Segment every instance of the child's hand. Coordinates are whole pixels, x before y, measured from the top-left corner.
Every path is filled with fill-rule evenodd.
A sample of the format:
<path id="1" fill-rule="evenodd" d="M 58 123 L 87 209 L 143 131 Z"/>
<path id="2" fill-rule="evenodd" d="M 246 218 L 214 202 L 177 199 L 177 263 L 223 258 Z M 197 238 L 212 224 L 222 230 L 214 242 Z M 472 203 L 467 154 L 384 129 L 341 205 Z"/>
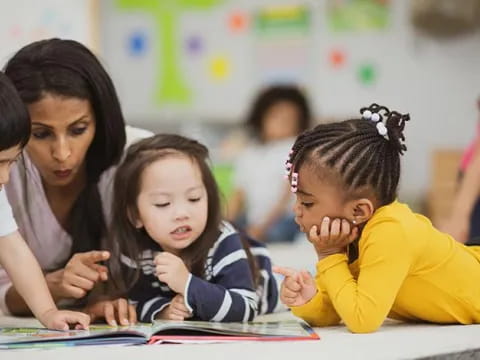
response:
<path id="1" fill-rule="evenodd" d="M 300 306 L 305 304 L 313 298 L 317 292 L 317 288 L 313 278 L 310 273 L 304 270 L 300 271 L 297 271 L 291 268 L 274 266 L 273 271 L 277 273 L 286 276 L 282 283 L 280 293 L 281 302 L 290 307 L 295 306 Z"/>
<path id="2" fill-rule="evenodd" d="M 75 325 L 75 329 L 88 329 L 88 325 L 90 324 L 90 318 L 87 314 L 79 312 L 67 311 L 61 311 L 57 309 L 52 309 L 39 316 L 40 322 L 46 327 L 50 329 L 61 330 L 65 331 L 69 330 L 69 324 Z"/>
<path id="3" fill-rule="evenodd" d="M 185 287 L 190 274 L 182 259 L 175 255 L 165 251 L 163 251 L 156 256 L 154 260 L 156 267 L 156 272 L 157 278 L 161 281 L 165 283 L 176 293 L 184 295 Z"/>
<path id="4" fill-rule="evenodd" d="M 192 317 L 193 314 L 189 311 L 185 304 L 183 295 L 178 294 L 172 299 L 171 303 L 162 310 L 157 317 L 157 319 L 172 320 L 182 321 L 188 318 Z"/>
<path id="5" fill-rule="evenodd" d="M 319 260 L 336 253 L 344 253 L 346 250 L 346 246 L 348 245 L 356 239 L 358 235 L 358 228 L 354 227 L 352 228 L 347 220 L 337 219 L 331 220 L 327 217 L 325 217 L 320 226 L 320 232 L 318 232 L 318 227 L 315 225 L 311 228 L 308 234 L 308 239 L 314 246 L 318 256 Z"/>
<path id="6" fill-rule="evenodd" d="M 125 326 L 137 323 L 136 309 L 133 305 L 129 304 L 127 300 L 122 298 L 119 298 L 114 300 L 101 300 L 86 306 L 84 312 L 90 315 L 92 322 L 101 319 L 105 319 L 105 322 L 111 326 L 118 326 L 118 324 Z"/>

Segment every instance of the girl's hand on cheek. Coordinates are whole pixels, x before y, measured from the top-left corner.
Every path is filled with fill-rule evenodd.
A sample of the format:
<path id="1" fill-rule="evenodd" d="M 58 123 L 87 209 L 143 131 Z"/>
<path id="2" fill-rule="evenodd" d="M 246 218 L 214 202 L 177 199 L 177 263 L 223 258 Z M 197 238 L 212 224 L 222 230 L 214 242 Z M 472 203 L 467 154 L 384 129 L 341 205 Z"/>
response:
<path id="1" fill-rule="evenodd" d="M 353 229 L 347 220 L 337 219 L 332 220 L 326 216 L 322 222 L 319 230 L 317 225 L 312 226 L 308 234 L 308 239 L 314 246 L 318 256 L 319 260 L 333 254 L 342 253 L 346 252 L 346 247 L 358 237 L 358 228 L 353 226 Z"/>

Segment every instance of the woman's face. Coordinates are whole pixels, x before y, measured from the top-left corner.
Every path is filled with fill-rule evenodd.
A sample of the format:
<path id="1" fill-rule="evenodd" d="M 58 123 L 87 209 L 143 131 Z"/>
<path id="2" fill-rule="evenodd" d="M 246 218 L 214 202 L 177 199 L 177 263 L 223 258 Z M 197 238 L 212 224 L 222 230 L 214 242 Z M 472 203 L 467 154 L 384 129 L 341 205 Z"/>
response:
<path id="1" fill-rule="evenodd" d="M 86 166 L 86 155 L 95 135 L 96 128 L 95 117 L 90 102 L 84 99 L 47 94 L 40 100 L 28 106 L 32 124 L 32 130 L 31 137 L 26 147 L 28 154 L 40 173 L 44 184 L 51 186 L 67 186 L 80 177 L 85 176 Z"/>

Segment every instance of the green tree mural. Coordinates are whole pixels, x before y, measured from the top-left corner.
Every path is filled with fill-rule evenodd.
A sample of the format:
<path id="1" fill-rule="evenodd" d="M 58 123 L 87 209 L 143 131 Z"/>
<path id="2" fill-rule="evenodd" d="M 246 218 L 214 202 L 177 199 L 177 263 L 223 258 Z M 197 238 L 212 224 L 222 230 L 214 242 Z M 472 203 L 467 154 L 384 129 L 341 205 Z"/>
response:
<path id="1" fill-rule="evenodd" d="M 155 32 L 155 38 L 158 39 L 158 51 L 156 54 L 159 64 L 156 76 L 156 88 L 155 101 L 159 103 L 176 103 L 185 104 L 190 102 L 191 98 L 191 92 L 185 80 L 179 67 L 179 63 L 178 20 L 180 15 L 185 11 L 198 10 L 207 10 L 223 2 L 225 0 L 116 0 L 117 6 L 122 10 L 141 11 L 153 17 L 156 25 Z"/>

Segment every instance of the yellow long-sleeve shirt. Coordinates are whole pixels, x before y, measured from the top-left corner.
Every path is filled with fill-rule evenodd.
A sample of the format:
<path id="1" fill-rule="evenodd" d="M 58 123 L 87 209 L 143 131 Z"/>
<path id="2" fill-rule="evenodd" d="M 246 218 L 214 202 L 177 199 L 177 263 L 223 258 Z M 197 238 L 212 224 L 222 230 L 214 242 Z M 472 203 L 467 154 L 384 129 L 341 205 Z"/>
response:
<path id="1" fill-rule="evenodd" d="M 405 205 L 395 201 L 388 205 L 377 209 L 364 228 L 358 243 L 360 257 L 349 265 L 345 254 L 337 254 L 326 257 L 317 263 L 316 283 L 319 291 L 306 305 L 292 308 L 292 312 L 314 326 L 323 326 L 337 324 L 341 319 L 351 331 L 360 333 L 376 331 L 387 317 L 408 321 L 424 321 L 438 323 L 458 323 L 465 324 L 480 323 L 480 247 L 468 247 L 455 241 L 452 237 L 435 229 L 427 218 L 414 213 Z"/>

